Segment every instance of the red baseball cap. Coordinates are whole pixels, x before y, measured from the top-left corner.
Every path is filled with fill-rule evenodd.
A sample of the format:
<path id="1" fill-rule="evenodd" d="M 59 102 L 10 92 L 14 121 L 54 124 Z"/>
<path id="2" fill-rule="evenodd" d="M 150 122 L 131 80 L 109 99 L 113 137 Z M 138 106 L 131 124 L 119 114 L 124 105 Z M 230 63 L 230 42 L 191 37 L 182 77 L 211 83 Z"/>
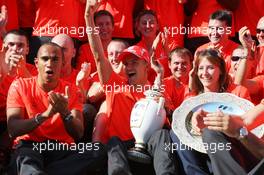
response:
<path id="1" fill-rule="evenodd" d="M 140 46 L 134 45 L 135 46 L 131 46 L 124 50 L 123 51 L 120 55 L 119 58 L 119 60 L 123 62 L 127 57 L 127 56 L 132 54 L 136 56 L 140 59 L 147 61 L 147 63 L 150 63 L 150 58 L 147 50 L 144 48 Z"/>

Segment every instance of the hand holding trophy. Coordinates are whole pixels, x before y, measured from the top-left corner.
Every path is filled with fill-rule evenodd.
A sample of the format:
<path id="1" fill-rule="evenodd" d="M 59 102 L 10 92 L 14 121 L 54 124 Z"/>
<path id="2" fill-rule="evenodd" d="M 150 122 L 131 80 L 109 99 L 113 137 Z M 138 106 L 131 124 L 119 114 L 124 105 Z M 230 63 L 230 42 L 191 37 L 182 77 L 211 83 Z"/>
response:
<path id="1" fill-rule="evenodd" d="M 162 94 L 160 91 L 162 83 L 163 76 L 164 70 L 162 66 L 155 58 L 155 52 L 157 45 L 160 40 L 160 33 L 159 33 L 153 43 L 151 57 L 151 66 L 157 74 L 154 84 L 150 90 L 145 91 L 146 98 L 138 101 L 134 106 L 131 113 L 130 122 L 130 127 L 135 139 L 135 147 L 129 150 L 128 151 L 128 155 L 129 159 L 134 160 L 138 162 L 145 163 L 150 163 L 152 159 L 146 150 L 146 144 L 153 133 L 158 130 L 162 128 L 165 122 L 166 117 L 166 113 L 164 108 L 164 104 L 165 100 L 162 96 Z"/>

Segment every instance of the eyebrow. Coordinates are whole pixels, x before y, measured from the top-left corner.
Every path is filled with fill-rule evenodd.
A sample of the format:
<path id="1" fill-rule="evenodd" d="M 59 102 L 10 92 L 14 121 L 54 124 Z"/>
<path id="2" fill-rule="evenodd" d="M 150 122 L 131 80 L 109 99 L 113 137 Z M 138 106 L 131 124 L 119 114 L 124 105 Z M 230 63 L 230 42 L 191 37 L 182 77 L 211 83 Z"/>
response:
<path id="1" fill-rule="evenodd" d="M 59 57 L 55 55 L 56 56 L 40 56 L 41 59 L 46 59 L 44 58 L 48 59 L 46 58 L 50 59 L 51 57 L 51 59 L 58 58 L 59 58 Z"/>
<path id="2" fill-rule="evenodd" d="M 5 43 L 10 44 L 15 44 L 20 45 L 18 44 L 24 45 L 26 44 L 22 42 L 10 41 Z"/>

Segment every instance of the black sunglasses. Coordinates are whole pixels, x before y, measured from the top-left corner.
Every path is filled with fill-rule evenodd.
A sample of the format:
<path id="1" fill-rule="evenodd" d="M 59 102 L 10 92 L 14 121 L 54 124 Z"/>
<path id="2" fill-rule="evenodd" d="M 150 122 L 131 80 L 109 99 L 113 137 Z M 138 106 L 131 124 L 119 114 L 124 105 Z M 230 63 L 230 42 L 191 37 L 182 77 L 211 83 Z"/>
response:
<path id="1" fill-rule="evenodd" d="M 238 56 L 232 56 L 231 59 L 233 61 L 237 61 L 241 58 Z"/>
<path id="2" fill-rule="evenodd" d="M 260 33 L 263 32 L 264 34 L 264 29 L 256 29 L 256 33 Z"/>

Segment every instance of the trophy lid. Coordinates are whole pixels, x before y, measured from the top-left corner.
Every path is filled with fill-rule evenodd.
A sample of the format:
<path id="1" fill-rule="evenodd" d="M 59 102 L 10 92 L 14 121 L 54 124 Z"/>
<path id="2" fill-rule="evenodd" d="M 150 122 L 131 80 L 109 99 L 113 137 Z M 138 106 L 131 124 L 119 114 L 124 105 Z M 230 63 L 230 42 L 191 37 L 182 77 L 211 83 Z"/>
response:
<path id="1" fill-rule="evenodd" d="M 219 93 L 207 92 L 194 97 L 192 97 L 186 100 L 174 111 L 173 115 L 172 128 L 174 132 L 178 137 L 182 143 L 202 153 L 206 153 L 202 140 L 201 136 L 194 133 L 193 132 L 191 124 L 191 120 L 192 114 L 200 108 L 208 112 L 216 112 L 218 108 L 224 113 L 232 115 L 236 115 L 240 116 L 250 109 L 254 107 L 253 103 L 245 99 L 239 97 L 233 94 L 227 93 Z M 260 137 L 264 134 L 264 123 L 251 131 L 257 136 Z"/>

